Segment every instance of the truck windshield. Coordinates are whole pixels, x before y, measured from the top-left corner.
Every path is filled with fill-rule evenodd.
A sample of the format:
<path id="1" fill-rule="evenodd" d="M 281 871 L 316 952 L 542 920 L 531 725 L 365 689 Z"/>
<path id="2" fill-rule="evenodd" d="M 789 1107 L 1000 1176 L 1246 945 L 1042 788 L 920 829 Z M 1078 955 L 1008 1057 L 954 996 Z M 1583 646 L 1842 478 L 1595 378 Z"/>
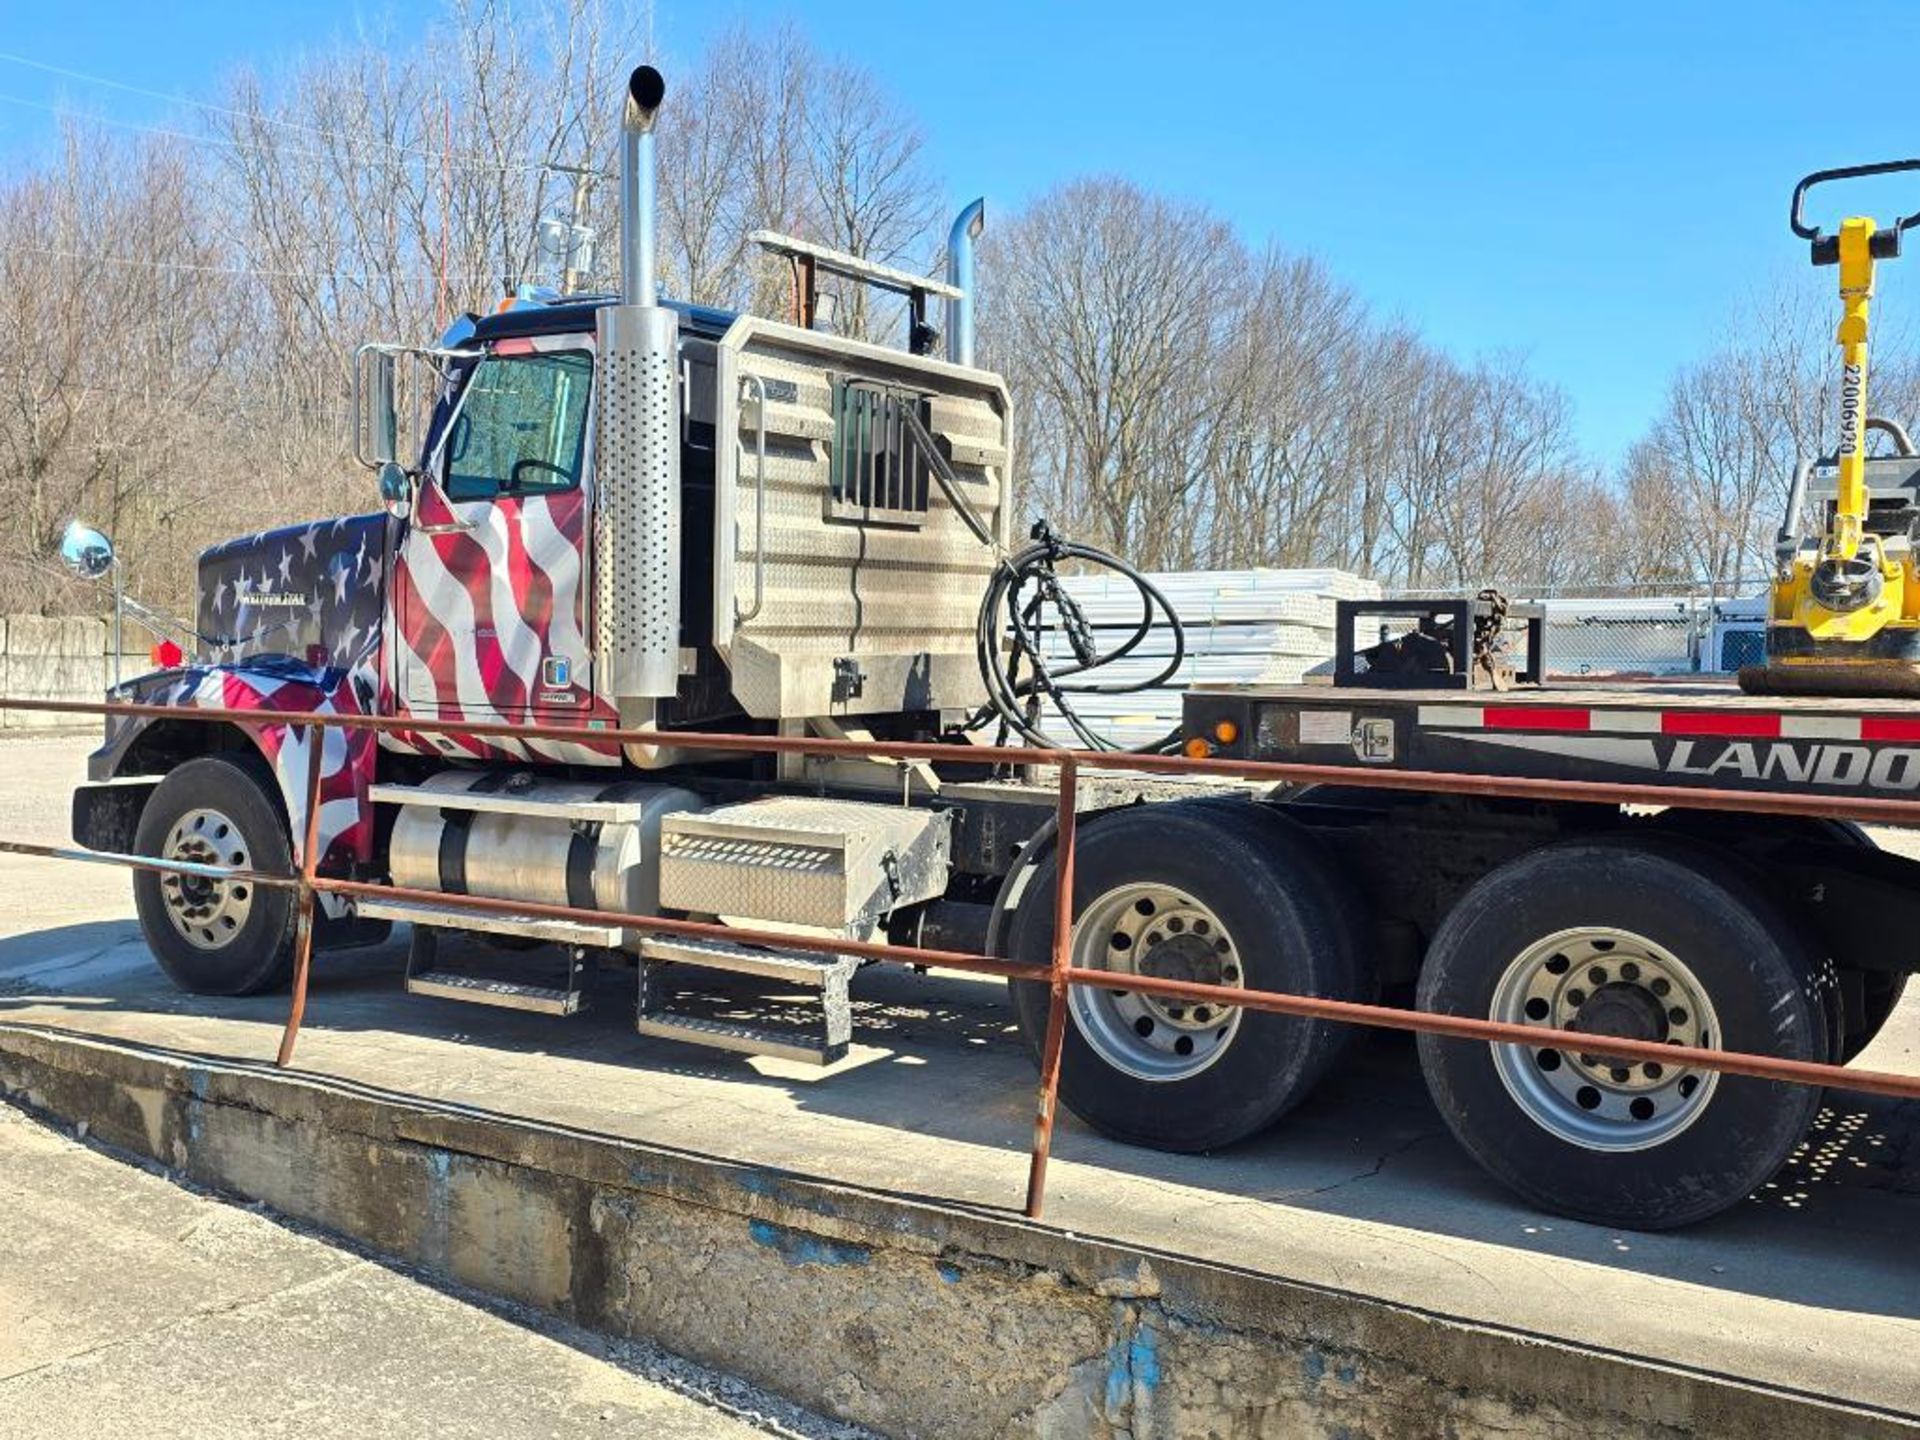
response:
<path id="1" fill-rule="evenodd" d="M 571 489 L 578 484 L 582 463 L 592 366 L 587 352 L 566 351 L 483 358 L 474 369 L 447 439 L 444 487 L 450 501 L 481 501 L 504 495 L 540 494 Z"/>

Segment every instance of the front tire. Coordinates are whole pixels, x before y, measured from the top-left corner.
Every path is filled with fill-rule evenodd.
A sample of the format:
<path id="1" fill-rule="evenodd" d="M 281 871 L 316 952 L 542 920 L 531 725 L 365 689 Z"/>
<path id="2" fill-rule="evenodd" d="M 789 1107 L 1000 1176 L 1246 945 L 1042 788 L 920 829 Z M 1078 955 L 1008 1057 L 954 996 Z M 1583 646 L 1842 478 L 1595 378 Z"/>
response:
<path id="1" fill-rule="evenodd" d="M 1548 846 L 1492 871 L 1462 898 L 1434 936 L 1420 979 L 1421 1010 L 1816 1061 L 1830 1058 L 1830 1028 L 1817 984 L 1817 965 L 1792 925 L 1737 868 L 1708 851 L 1681 842 L 1601 840 Z M 1453 1134 L 1485 1169 L 1539 1207 L 1598 1223 L 1649 1230 L 1683 1226 L 1734 1205 L 1771 1177 L 1804 1136 L 1820 1101 L 1818 1088 L 1645 1063 L 1621 1065 L 1600 1055 L 1421 1035 L 1417 1044 L 1429 1090 Z"/>
<path id="2" fill-rule="evenodd" d="M 284 986 L 292 972 L 297 911 L 291 890 L 167 873 L 135 871 L 134 896 L 143 934 L 162 970 L 180 987 L 198 995 L 246 996 Z M 137 854 L 286 875 L 294 873 L 288 831 L 271 774 L 257 756 L 224 754 L 193 758 L 166 774 L 144 807 L 136 833 Z"/>
<path id="3" fill-rule="evenodd" d="M 1342 999 L 1371 998 L 1353 929 L 1358 906 L 1341 876 L 1315 854 L 1294 823 L 1250 803 L 1145 806 L 1091 820 L 1076 848 L 1074 964 L 1079 966 Z M 1176 1152 L 1206 1151 L 1227 1145 L 1265 1128 L 1304 1097 L 1334 1063 L 1351 1036 L 1351 1027 L 1235 1007 L 1219 1010 L 1087 986 L 1071 987 L 1060 1086 L 1062 1103 L 1090 1126 L 1123 1142 Z M 1035 872 L 1010 925 L 1008 952 L 1015 959 L 1045 965 L 1051 959 L 1056 862 L 1049 856 Z M 1037 1057 L 1044 1043 L 1050 995 L 1047 985 L 1027 981 L 1010 987 L 1023 1038 Z"/>

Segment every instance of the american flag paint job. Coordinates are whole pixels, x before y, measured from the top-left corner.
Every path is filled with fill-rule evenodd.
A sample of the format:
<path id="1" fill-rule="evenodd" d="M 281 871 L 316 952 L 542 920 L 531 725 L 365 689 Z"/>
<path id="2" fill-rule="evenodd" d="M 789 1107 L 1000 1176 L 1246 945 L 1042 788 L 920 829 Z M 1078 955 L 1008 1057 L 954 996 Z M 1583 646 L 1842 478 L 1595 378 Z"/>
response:
<path id="1" fill-rule="evenodd" d="M 305 728 L 272 722 L 274 713 L 365 714 L 375 693 L 372 643 L 349 666 L 316 668 L 288 657 L 264 656 L 238 663 L 197 664 L 136 679 L 110 694 L 110 699 L 178 707 L 259 711 L 263 720 L 242 726 L 272 768 L 285 803 L 297 863 L 306 827 L 305 784 L 310 738 Z M 373 858 L 373 813 L 368 794 L 374 778 L 375 742 L 372 732 L 328 729 L 324 737 L 318 835 L 323 871 L 338 874 Z M 146 717 L 114 717 L 109 719 L 108 748 L 125 743 L 127 726 L 137 731 L 151 723 Z"/>
<path id="2" fill-rule="evenodd" d="M 448 720 L 534 722 L 548 725 L 611 726 L 617 715 L 594 691 L 587 610 L 592 501 L 588 486 L 550 494 L 509 495 L 474 501 L 451 502 L 437 483 L 419 486 L 413 521 L 399 537 L 393 570 L 382 707 L 391 714 Z M 579 743 L 405 733 L 383 736 L 381 744 L 407 752 L 475 758 L 600 765 L 620 763 L 620 747 L 583 738 Z M 592 349 L 588 336 L 567 335 L 514 340 L 512 353 Z M 565 684 L 545 666 L 550 660 L 564 664 Z"/>
<path id="3" fill-rule="evenodd" d="M 196 627 L 203 638 L 197 659 L 205 663 L 240 662 L 260 655 L 302 659 L 314 667 L 344 667 L 378 641 L 383 619 L 383 601 L 395 523 L 378 513 L 311 522 L 228 540 L 203 552 L 199 560 Z"/>
<path id="4" fill-rule="evenodd" d="M 304 840 L 307 737 L 305 731 L 263 718 L 277 712 L 374 713 L 378 698 L 385 586 L 396 526 L 385 514 L 370 514 L 310 522 L 232 539 L 210 548 L 199 559 L 196 627 L 203 638 L 193 664 L 130 681 L 109 698 L 183 707 L 261 711 L 262 723 L 242 727 L 274 771 L 286 807 L 296 852 Z M 375 738 L 368 732 L 329 731 L 324 740 L 320 836 L 323 870 L 337 874 L 373 857 L 373 813 L 366 794 L 374 778 Z M 107 749 L 124 746 L 149 720 L 131 717 L 108 722 Z"/>
<path id="5" fill-rule="evenodd" d="M 451 504 L 435 484 L 420 485 L 410 523 L 377 514 L 318 521 L 237 538 L 208 549 L 200 558 L 197 627 L 205 638 L 192 665 L 132 680 L 110 698 L 173 706 L 259 711 L 261 722 L 242 726 L 276 775 L 298 850 L 305 827 L 306 732 L 270 719 L 275 713 L 377 714 L 451 720 L 578 723 L 584 734 L 578 743 L 404 732 L 326 732 L 319 829 L 323 872 L 339 874 L 373 858 L 374 814 L 369 797 L 380 748 L 435 757 L 601 765 L 620 764 L 619 746 L 587 738 L 590 729 L 616 724 L 617 711 L 594 692 L 587 611 L 593 492 L 585 483 L 573 491 Z M 148 719 L 110 719 L 105 752 L 121 756 Z M 536 337 L 520 349 L 591 349 L 590 336 Z M 451 393 L 438 408 L 441 421 L 451 409 Z M 545 662 L 564 659 L 564 676 Z"/>

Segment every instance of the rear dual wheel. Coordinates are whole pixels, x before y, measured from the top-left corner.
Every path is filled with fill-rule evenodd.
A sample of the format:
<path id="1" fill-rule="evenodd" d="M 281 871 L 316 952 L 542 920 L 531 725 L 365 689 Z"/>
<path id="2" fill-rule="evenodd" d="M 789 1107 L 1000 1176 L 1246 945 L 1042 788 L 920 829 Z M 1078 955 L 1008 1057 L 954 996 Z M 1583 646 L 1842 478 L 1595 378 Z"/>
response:
<path id="1" fill-rule="evenodd" d="M 1563 1030 L 1818 1061 L 1831 1058 L 1832 1033 L 1814 958 L 1795 927 L 1735 865 L 1703 847 L 1655 839 L 1585 841 L 1542 848 L 1491 872 L 1460 900 L 1433 939 L 1420 980 L 1419 1008 Z M 1429 1090 L 1453 1134 L 1484 1168 L 1538 1206 L 1579 1218 L 1632 1228 L 1662 1229 L 1694 1222 L 1740 1201 L 1774 1173 L 1804 1136 L 1820 1101 L 1819 1088 L 1733 1076 L 1660 1062 L 1625 1063 L 1583 1049 L 1502 1045 L 1421 1034 L 1418 1047 Z"/>
<path id="2" fill-rule="evenodd" d="M 1089 821 L 1075 849 L 1074 966 L 1226 987 L 1274 990 L 1345 999 L 1370 999 L 1372 989 L 1353 929 L 1358 904 L 1341 878 L 1309 845 L 1300 827 L 1260 805 L 1202 802 L 1136 807 Z M 1204 1151 L 1230 1144 L 1267 1126 L 1304 1097 L 1337 1059 L 1351 1035 L 1349 1027 L 1210 1003 L 1194 1003 L 1094 985 L 1070 988 L 1059 1094 L 1067 1109 L 1094 1128 L 1118 1140 L 1170 1151 Z M 1052 856 L 1038 865 L 1013 916 L 1007 949 L 1012 958 L 1043 965 L 1051 959 L 1056 865 Z M 1045 984 L 1014 983 L 1013 1003 L 1023 1036 L 1036 1056 L 1044 1042 L 1050 994 Z"/>
<path id="3" fill-rule="evenodd" d="M 1762 828 L 1751 824 L 1752 817 L 1724 812 L 1670 809 L 1639 823 L 1653 828 L 1654 832 L 1682 836 L 1743 856 L 1750 853 L 1764 862 L 1813 854 L 1822 849 L 1877 851 L 1881 847 L 1868 831 L 1856 822 L 1810 817 L 1774 817 Z M 1838 968 L 1821 977 L 1833 1036 L 1832 1051 L 1838 1063 L 1849 1063 L 1871 1043 L 1896 1009 L 1909 981 L 1906 972 L 1848 967 L 1845 953 L 1833 956 Z"/>

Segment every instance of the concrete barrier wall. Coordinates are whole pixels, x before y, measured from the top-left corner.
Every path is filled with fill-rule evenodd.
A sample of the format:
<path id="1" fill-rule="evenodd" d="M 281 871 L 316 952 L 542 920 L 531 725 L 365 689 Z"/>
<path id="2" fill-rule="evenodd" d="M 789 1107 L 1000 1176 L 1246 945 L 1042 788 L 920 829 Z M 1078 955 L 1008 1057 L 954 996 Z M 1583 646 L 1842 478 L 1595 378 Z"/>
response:
<path id="1" fill-rule="evenodd" d="M 1583 1348 L 1218 1265 L 1094 1241 L 1000 1215 L 841 1186 L 237 1062 L 219 1062 L 0 1023 L 0 1095 L 75 1125 L 103 1142 L 467 1285 L 534 1305 L 605 1332 L 645 1339 L 901 1440 L 1181 1440 L 1197 1436 L 1399 1440 L 1495 1434 L 1513 1440 L 1753 1440 L 1871 1440 L 1915 1433 L 1900 1417 L 1727 1381 L 1725 1377 Z"/>
<path id="2" fill-rule="evenodd" d="M 110 653 L 111 627 L 106 622 L 83 617 L 0 616 L 0 694 L 22 698 L 100 701 L 113 677 L 113 658 Z M 7 729 L 69 728 L 78 725 L 98 725 L 95 719 L 10 710 L 0 717 L 0 725 Z M 121 656 L 121 671 L 124 677 L 138 676 L 154 668 L 146 651 Z M 136 628 L 125 640 L 129 642 L 145 634 Z"/>

